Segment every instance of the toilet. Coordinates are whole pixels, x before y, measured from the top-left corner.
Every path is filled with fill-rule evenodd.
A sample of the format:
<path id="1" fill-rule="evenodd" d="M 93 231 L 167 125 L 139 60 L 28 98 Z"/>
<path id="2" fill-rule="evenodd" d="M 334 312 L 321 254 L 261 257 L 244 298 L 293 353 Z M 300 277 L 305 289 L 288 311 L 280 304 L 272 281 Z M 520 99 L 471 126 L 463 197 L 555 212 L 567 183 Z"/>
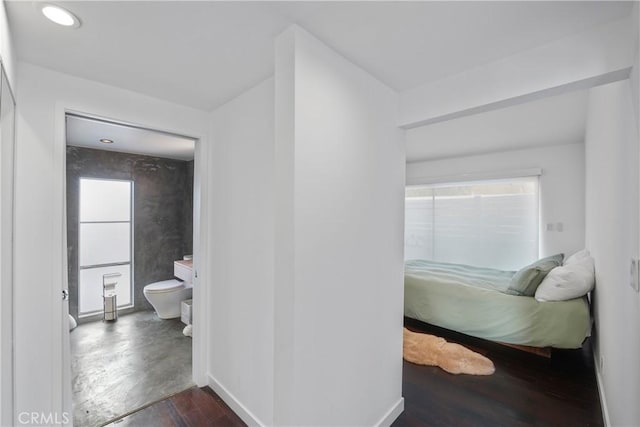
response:
<path id="1" fill-rule="evenodd" d="M 181 301 L 192 298 L 192 284 L 175 279 L 170 279 L 149 284 L 144 287 L 143 292 L 146 299 L 153 307 L 158 315 L 162 319 L 169 319 L 181 317 Z"/>

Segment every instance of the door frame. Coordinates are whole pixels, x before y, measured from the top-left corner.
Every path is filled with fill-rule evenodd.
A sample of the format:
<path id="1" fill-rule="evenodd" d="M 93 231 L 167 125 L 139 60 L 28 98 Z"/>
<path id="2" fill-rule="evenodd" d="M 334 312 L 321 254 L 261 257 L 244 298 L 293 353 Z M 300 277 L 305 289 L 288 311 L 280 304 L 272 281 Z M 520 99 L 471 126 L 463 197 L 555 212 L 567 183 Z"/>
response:
<path id="1" fill-rule="evenodd" d="M 71 102 L 57 101 L 55 111 L 53 164 L 56 178 L 54 183 L 55 205 L 50 207 L 53 227 L 52 252 L 59 262 L 54 262 L 52 275 L 61 286 L 56 292 L 61 296 L 63 291 L 68 289 L 67 248 L 66 179 L 66 114 L 70 113 L 152 130 L 186 136 L 195 140 L 193 199 L 193 235 L 194 269 L 193 304 L 192 379 L 199 386 L 207 385 L 206 366 L 208 327 L 208 317 L 205 303 L 208 299 L 210 279 L 207 265 L 209 244 L 207 221 L 209 209 L 207 178 L 210 152 L 207 136 L 189 129 L 172 129 L 161 123 L 144 123 L 132 121 L 119 117 L 117 112 Z M 67 414 L 68 426 L 73 424 L 72 410 L 73 402 L 71 383 L 71 359 L 68 320 L 68 302 L 55 298 L 55 291 L 52 303 L 52 336 L 54 347 L 52 356 L 53 408 L 59 408 L 61 414 Z"/>
<path id="2" fill-rule="evenodd" d="M 3 364 L 2 383 L 0 390 L 0 425 L 8 424 L 15 425 L 15 349 L 14 344 L 16 332 L 15 327 L 15 295 L 14 291 L 15 277 L 15 213 L 16 165 L 16 127 L 17 123 L 16 114 L 16 98 L 7 74 L 4 61 L 0 57 L 0 78 L 6 82 L 13 109 L 12 138 L 10 142 L 11 146 L 11 165 L 10 180 L 11 192 L 9 196 L 10 222 L 9 258 L 3 253 L 1 272 L 5 275 L 5 269 L 9 270 L 8 274 L 10 278 L 9 282 L 2 280 L 0 284 L 0 293 L 3 297 L 0 301 L 0 316 L 0 328 L 2 328 L 0 347 L 4 353 L 4 348 L 8 344 L 10 354 L 3 354 L 0 358 Z M 9 369 L 4 369 L 5 357 L 9 358 Z M 4 176 L 4 168 L 0 166 L 0 176 Z M 7 96 L 2 91 L 0 87 L 0 97 Z M 9 325 L 2 324 L 8 319 Z M 8 336 L 4 335 L 5 330 L 9 332 Z M 4 164 L 4 158 L 0 161 Z M 1 178 L 0 183 L 4 186 Z M 6 144 L 7 140 L 1 143 Z"/>

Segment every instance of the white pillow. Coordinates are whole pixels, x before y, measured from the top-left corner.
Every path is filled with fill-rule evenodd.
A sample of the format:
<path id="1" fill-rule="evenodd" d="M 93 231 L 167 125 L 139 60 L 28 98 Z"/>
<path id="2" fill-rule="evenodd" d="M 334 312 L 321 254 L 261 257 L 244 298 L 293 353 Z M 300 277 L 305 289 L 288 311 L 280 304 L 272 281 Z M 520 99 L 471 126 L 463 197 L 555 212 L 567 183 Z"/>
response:
<path id="1" fill-rule="evenodd" d="M 570 265 L 578 261 L 590 256 L 589 252 L 585 249 L 584 249 L 575 253 L 569 257 L 565 259 L 563 265 Z"/>
<path id="2" fill-rule="evenodd" d="M 569 258 L 569 263 L 551 270 L 538 287 L 535 294 L 535 299 L 539 301 L 562 301 L 580 297 L 586 294 L 593 289 L 595 283 L 593 258 L 587 254 L 587 255 L 577 259 L 573 259 Z"/>

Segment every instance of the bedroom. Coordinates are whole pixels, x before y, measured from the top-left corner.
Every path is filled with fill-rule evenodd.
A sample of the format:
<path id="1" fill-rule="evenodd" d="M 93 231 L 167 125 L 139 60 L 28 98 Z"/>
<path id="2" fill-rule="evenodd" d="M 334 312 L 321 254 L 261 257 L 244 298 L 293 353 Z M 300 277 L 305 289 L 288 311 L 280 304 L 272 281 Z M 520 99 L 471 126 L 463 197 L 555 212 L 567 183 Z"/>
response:
<path id="1" fill-rule="evenodd" d="M 541 258 L 564 254 L 566 258 L 584 248 L 585 165 L 584 141 L 587 116 L 588 90 L 580 90 L 515 106 L 412 129 L 407 132 L 407 186 L 405 236 L 405 258 L 409 272 L 429 271 L 429 266 L 412 260 L 420 259 L 512 271 L 517 271 Z M 473 297 L 464 295 L 430 302 L 428 292 L 421 298 L 419 283 L 405 279 L 405 314 L 427 322 L 440 303 L 443 317 L 436 325 L 496 341 L 540 347 L 576 348 L 581 344 L 589 327 L 587 306 L 583 304 L 568 312 L 556 308 L 559 304 L 525 304 L 516 295 L 526 294 L 533 297 L 542 278 L 525 289 L 528 284 L 511 285 L 503 281 L 512 277 L 485 271 L 485 277 L 471 280 L 481 288 L 499 291 L 499 295 L 485 296 L 484 291 Z M 486 299 L 485 308 L 472 304 L 464 310 L 471 320 L 466 320 L 461 313 L 456 320 L 447 313 L 468 300 L 479 304 Z M 439 279 L 451 279 L 442 275 L 456 273 L 439 270 Z M 561 318 L 578 330 L 568 330 Z M 575 297 L 582 297 L 591 286 L 586 289 Z M 567 335 L 573 332 L 574 336 L 562 336 L 563 327 Z M 533 317 L 527 321 L 518 315 Z M 490 325 L 484 331 L 482 323 Z M 464 274 L 475 273 L 465 269 Z"/>
<path id="2" fill-rule="evenodd" d="M 64 110 L 85 112 L 199 138 L 204 153 L 199 185 L 204 197 L 199 209 L 202 220 L 200 259 L 195 259 L 194 316 L 203 327 L 193 332 L 193 380 L 218 392 L 248 424 L 387 425 L 402 411 L 402 293 L 405 166 L 404 135 L 419 127 L 540 99 L 588 90 L 586 114 L 584 146 L 584 240 L 561 247 L 566 252 L 587 247 L 596 260 L 598 288 L 612 290 L 599 298 L 599 330 L 606 329 L 597 348 L 603 360 L 602 382 L 612 426 L 638 420 L 638 341 L 623 335 L 620 325 L 639 324 L 638 296 L 627 283 L 630 259 L 638 256 L 629 246 L 628 196 L 637 201 L 637 183 L 624 162 L 636 156 L 624 133 L 634 117 L 625 103 L 630 92 L 637 106 L 637 5 L 603 2 L 541 3 L 359 3 L 65 2 L 82 19 L 81 28 L 65 31 L 44 24 L 32 4 L 5 2 L 10 25 L 3 18 L 0 54 L 16 92 L 15 286 L 15 388 L 0 417 L 13 405 L 15 412 L 61 412 L 69 409 L 60 295 L 64 288 L 64 141 Z M 548 236 L 564 240 L 579 228 L 579 221 L 560 211 L 539 222 L 555 224 Z M 542 169 L 542 181 L 553 165 L 510 165 L 502 170 Z M 12 35 L 15 61 L 12 56 L 6 33 Z M 459 173 L 447 165 L 444 177 Z"/>
<path id="3" fill-rule="evenodd" d="M 405 313 L 407 326 L 430 333 L 446 333 L 451 330 L 499 342 L 531 346 L 527 350 L 553 357 L 552 348 L 582 348 L 588 356 L 584 376 L 597 378 L 598 388 L 591 393 L 599 398 L 605 425 L 635 425 L 637 414 L 621 421 L 610 414 L 622 408 L 604 392 L 616 375 L 616 388 L 636 396 L 639 373 L 625 374 L 620 362 L 611 363 L 610 358 L 629 361 L 628 351 L 634 353 L 639 345 L 636 339 L 625 340 L 624 350 L 610 344 L 620 337 L 620 323 L 637 323 L 638 289 L 638 180 L 637 111 L 633 85 L 623 80 L 586 89 L 580 89 L 515 105 L 412 128 L 407 131 L 407 189 L 405 231 Z M 596 286 L 588 304 L 583 296 L 593 284 L 566 299 L 575 298 L 580 313 L 542 313 L 548 304 L 527 298 L 536 312 L 529 310 L 521 297 L 483 290 L 472 297 L 466 286 L 445 291 L 445 285 L 456 283 L 472 286 L 468 271 L 460 272 L 460 267 L 411 261 L 421 259 L 515 271 L 540 258 L 563 254 L 565 260 L 586 247 L 594 257 Z M 528 200 L 523 180 L 532 186 Z M 540 376 L 556 375 L 541 367 Z M 600 412 L 589 415 L 598 423 Z M 573 403 L 576 407 L 589 405 L 584 402 Z M 589 389 L 588 381 L 578 388 Z"/>
<path id="4" fill-rule="evenodd" d="M 405 325 L 412 330 L 439 336 L 480 352 L 494 362 L 499 378 L 479 379 L 482 389 L 500 387 L 508 392 L 501 394 L 500 404 L 513 405 L 513 419 L 536 419 L 537 415 L 509 401 L 508 395 L 524 396 L 538 401 L 553 422 L 598 423 L 602 418 L 594 376 L 589 342 L 582 345 L 591 329 L 588 302 L 580 298 L 568 303 L 540 303 L 533 299 L 534 288 L 526 298 L 507 291 L 513 272 L 541 258 L 564 252 L 567 258 L 584 247 L 585 213 L 585 138 L 589 90 L 581 90 L 413 129 L 407 131 L 407 185 L 405 231 Z M 457 399 L 474 408 L 487 406 L 481 391 L 474 398 L 463 390 L 473 387 L 466 381 L 435 376 L 430 379 L 446 387 L 459 387 Z M 500 421 L 504 415 L 492 415 L 492 411 L 467 410 L 480 425 Z M 523 346 L 518 350 L 500 349 L 484 340 Z M 553 382 L 527 380 L 538 375 L 542 378 L 554 378 Z M 570 390 L 580 382 L 580 397 Z M 585 350 L 552 351 L 550 347 Z M 404 365 L 406 369 L 421 373 L 418 367 Z M 523 349 L 538 356 L 518 355 Z M 411 395 L 404 393 L 407 405 L 411 404 Z M 559 397 L 553 400 L 546 397 L 548 393 Z M 480 271 L 464 265 L 485 268 Z"/>

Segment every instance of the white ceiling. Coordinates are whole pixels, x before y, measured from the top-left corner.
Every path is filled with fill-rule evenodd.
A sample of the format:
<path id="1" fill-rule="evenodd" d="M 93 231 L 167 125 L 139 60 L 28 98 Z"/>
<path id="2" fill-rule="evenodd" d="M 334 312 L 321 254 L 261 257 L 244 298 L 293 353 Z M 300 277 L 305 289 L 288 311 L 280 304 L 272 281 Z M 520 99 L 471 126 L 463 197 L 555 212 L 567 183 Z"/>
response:
<path id="1" fill-rule="evenodd" d="M 584 90 L 542 99 L 523 104 L 412 129 L 407 131 L 406 138 L 407 162 L 437 159 L 543 146 L 584 142 L 586 121 L 588 90 Z"/>
<path id="2" fill-rule="evenodd" d="M 194 160 L 194 153 L 195 141 L 189 138 L 128 126 L 81 117 L 67 115 L 67 145 L 97 149 L 101 150 L 122 152 L 154 156 L 180 160 Z M 114 140 L 112 144 L 101 143 L 99 140 L 104 138 Z"/>
<path id="3" fill-rule="evenodd" d="M 125 1 L 65 1 L 55 2 L 74 12 L 83 22 L 79 29 L 62 28 L 45 20 L 35 2 L 7 1 L 7 9 L 18 56 L 21 60 L 70 74 L 147 94 L 159 98 L 205 110 L 212 110 L 272 74 L 274 37 L 292 23 L 297 23 L 396 90 L 405 90 L 559 38 L 631 13 L 631 2 L 590 1 L 548 2 L 298 2 Z"/>

